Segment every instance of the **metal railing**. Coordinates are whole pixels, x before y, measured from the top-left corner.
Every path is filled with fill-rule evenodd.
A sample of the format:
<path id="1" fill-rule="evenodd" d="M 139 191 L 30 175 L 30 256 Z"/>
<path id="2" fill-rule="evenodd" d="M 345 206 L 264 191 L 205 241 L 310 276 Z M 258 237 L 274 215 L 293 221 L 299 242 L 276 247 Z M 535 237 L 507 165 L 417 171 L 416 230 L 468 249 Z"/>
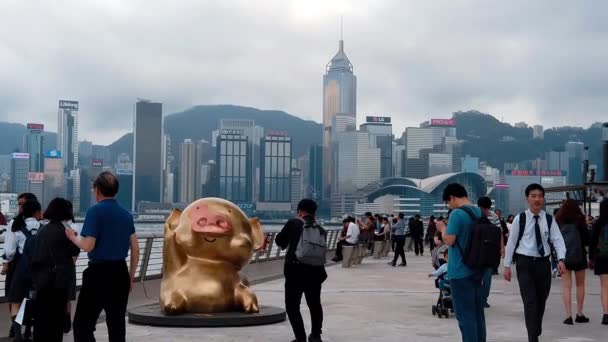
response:
<path id="1" fill-rule="evenodd" d="M 140 249 L 140 258 L 135 276 L 137 281 L 155 279 L 162 277 L 163 233 L 144 232 L 137 235 Z M 266 242 L 265 249 L 255 252 L 252 258 L 251 263 L 265 262 L 284 258 L 287 251 L 279 249 L 274 242 L 278 233 L 275 232 L 266 234 Z M 88 264 L 88 259 L 86 253 L 81 252 L 76 263 L 76 273 L 77 286 L 80 286 L 82 282 L 82 273 Z M 329 250 L 335 250 L 339 235 L 341 229 L 328 229 L 328 234 L 327 241 Z M 6 302 L 5 283 L 5 276 L 0 276 L 0 302 Z M 4 237 L 0 236 L 0 255 L 4 254 Z"/>

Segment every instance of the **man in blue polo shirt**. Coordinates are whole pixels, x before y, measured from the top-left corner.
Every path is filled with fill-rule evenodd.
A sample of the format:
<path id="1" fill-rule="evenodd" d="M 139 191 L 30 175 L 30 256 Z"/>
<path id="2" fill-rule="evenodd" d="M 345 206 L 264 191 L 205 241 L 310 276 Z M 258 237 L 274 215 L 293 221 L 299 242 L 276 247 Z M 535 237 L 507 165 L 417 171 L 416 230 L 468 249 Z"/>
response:
<path id="1" fill-rule="evenodd" d="M 481 217 L 481 210 L 469 201 L 466 189 L 458 183 L 453 183 L 446 186 L 443 193 L 443 199 L 452 210 L 449 216 L 447 228 L 443 222 L 438 224 L 438 229 L 442 232 L 444 241 L 449 247 L 448 275 L 450 280 L 452 293 L 452 301 L 462 337 L 463 342 L 486 342 L 486 327 L 484 309 L 485 297 L 482 285 L 482 274 L 470 268 L 464 263 L 461 252 L 467 245 L 471 231 L 473 220 L 462 208 L 467 206 L 477 217 Z"/>
<path id="2" fill-rule="evenodd" d="M 124 342 L 126 334 L 125 323 L 125 317 L 128 298 L 132 285 L 139 258 L 139 247 L 132 217 L 130 213 L 119 205 L 114 198 L 118 191 L 119 186 L 117 178 L 111 172 L 102 172 L 96 179 L 93 185 L 97 204 L 88 210 L 82 229 L 80 239 L 72 230 L 66 230 L 66 234 L 71 241 L 83 250 L 88 252 L 89 266 L 84 272 L 74 320 L 74 342 L 95 342 L 94 333 L 95 327 L 101 311 L 105 311 L 110 342 Z M 131 248 L 130 265 L 128 269 L 125 260 L 128 254 Z"/>

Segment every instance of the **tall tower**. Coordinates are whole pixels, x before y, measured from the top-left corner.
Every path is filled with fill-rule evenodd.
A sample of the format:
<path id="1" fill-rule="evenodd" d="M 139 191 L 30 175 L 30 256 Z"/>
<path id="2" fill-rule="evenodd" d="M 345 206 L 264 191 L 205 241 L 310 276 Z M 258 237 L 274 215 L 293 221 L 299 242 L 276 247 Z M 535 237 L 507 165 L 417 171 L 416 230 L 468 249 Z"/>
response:
<path id="1" fill-rule="evenodd" d="M 194 142 L 190 139 L 186 139 L 181 145 L 181 156 L 180 179 L 180 183 L 179 202 L 188 204 L 200 198 L 202 189 L 201 172 L 201 151 L 202 147 L 200 143 Z"/>
<path id="2" fill-rule="evenodd" d="M 156 103 L 145 100 L 139 100 L 136 104 L 134 122 L 134 135 L 133 186 L 133 212 L 137 207 L 138 203 L 143 201 L 154 202 L 161 202 L 163 189 L 162 176 L 162 172 L 163 168 L 162 161 L 163 120 L 162 115 L 162 103 Z"/>
<path id="3" fill-rule="evenodd" d="M 75 101 L 59 100 L 58 117 L 57 148 L 61 153 L 64 171 L 70 171 L 75 169 L 78 164 L 78 150 L 79 146 L 78 141 L 78 124 L 79 102 Z"/>
<path id="4" fill-rule="evenodd" d="M 323 198 L 327 199 L 330 197 L 333 180 L 332 170 L 333 166 L 332 143 L 332 123 L 336 114 L 345 114 L 356 118 L 356 77 L 353 73 L 353 66 L 344 51 L 344 43 L 342 39 L 339 42 L 339 49 L 337 53 L 329 62 L 326 67 L 326 71 L 323 80 L 323 125 L 324 129 L 323 136 L 323 169 L 325 170 L 323 178 Z"/>
<path id="5" fill-rule="evenodd" d="M 27 123 L 27 132 L 24 136 L 23 141 L 24 141 L 23 146 L 25 152 L 30 154 L 30 160 L 29 171 L 38 173 L 43 172 L 44 166 L 44 152 L 43 154 L 44 136 L 41 134 L 44 130 L 44 124 Z"/>

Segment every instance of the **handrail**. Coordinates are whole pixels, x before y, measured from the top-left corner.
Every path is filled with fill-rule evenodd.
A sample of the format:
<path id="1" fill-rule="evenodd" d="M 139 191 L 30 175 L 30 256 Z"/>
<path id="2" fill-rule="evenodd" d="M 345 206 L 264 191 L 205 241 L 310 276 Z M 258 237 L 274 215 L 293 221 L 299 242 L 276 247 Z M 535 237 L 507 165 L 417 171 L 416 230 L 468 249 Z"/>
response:
<path id="1" fill-rule="evenodd" d="M 140 248 L 140 258 L 135 276 L 136 281 L 156 279 L 162 277 L 162 264 L 163 242 L 164 236 L 162 233 L 148 232 L 142 232 L 138 234 L 138 240 Z M 255 251 L 250 263 L 268 262 L 273 260 L 284 259 L 286 251 L 280 249 L 274 243 L 277 233 L 278 232 L 266 233 L 266 249 Z M 82 273 L 88 264 L 88 258 L 85 252 L 80 254 L 76 262 L 76 278 L 78 288 L 81 284 L 82 280 Z M 331 251 L 335 250 L 340 230 L 329 228 L 327 237 L 328 249 Z M 5 285 L 5 276 L 0 276 L 0 303 L 6 302 Z M 4 237 L 0 235 L 0 256 L 4 253 L 3 245 Z"/>

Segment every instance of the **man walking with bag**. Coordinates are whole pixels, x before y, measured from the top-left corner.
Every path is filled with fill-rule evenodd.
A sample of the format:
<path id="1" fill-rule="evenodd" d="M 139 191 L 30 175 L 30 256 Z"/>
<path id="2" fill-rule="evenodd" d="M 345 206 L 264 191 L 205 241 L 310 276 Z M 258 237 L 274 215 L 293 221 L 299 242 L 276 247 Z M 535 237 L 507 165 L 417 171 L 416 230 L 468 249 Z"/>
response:
<path id="1" fill-rule="evenodd" d="M 299 202 L 297 209 L 297 217 L 288 221 L 275 239 L 277 245 L 283 249 L 288 249 L 285 259 L 284 271 L 285 281 L 285 295 L 286 311 L 296 338 L 293 342 L 306 342 L 307 338 L 300 310 L 300 304 L 303 293 L 310 311 L 311 319 L 311 332 L 307 342 L 321 342 L 323 311 L 321 304 L 321 287 L 327 276 L 324 265 L 327 251 L 326 244 L 327 233 L 320 225 L 316 223 L 315 216 L 317 208 L 316 202 L 310 199 L 304 199 Z"/>
<path id="2" fill-rule="evenodd" d="M 566 271 L 564 261 L 566 250 L 563 238 L 558 225 L 552 217 L 543 210 L 545 193 L 544 188 L 538 184 L 530 184 L 525 191 L 526 198 L 529 206 L 528 210 L 515 217 L 506 248 L 504 263 L 504 280 L 510 281 L 512 276 L 511 265 L 515 260 L 520 291 L 524 306 L 525 319 L 529 342 L 539 341 L 539 337 L 542 333 L 542 322 L 546 303 L 551 287 L 551 264 L 549 259 L 551 252 L 551 243 L 558 256 L 558 269 L 561 275 Z"/>

